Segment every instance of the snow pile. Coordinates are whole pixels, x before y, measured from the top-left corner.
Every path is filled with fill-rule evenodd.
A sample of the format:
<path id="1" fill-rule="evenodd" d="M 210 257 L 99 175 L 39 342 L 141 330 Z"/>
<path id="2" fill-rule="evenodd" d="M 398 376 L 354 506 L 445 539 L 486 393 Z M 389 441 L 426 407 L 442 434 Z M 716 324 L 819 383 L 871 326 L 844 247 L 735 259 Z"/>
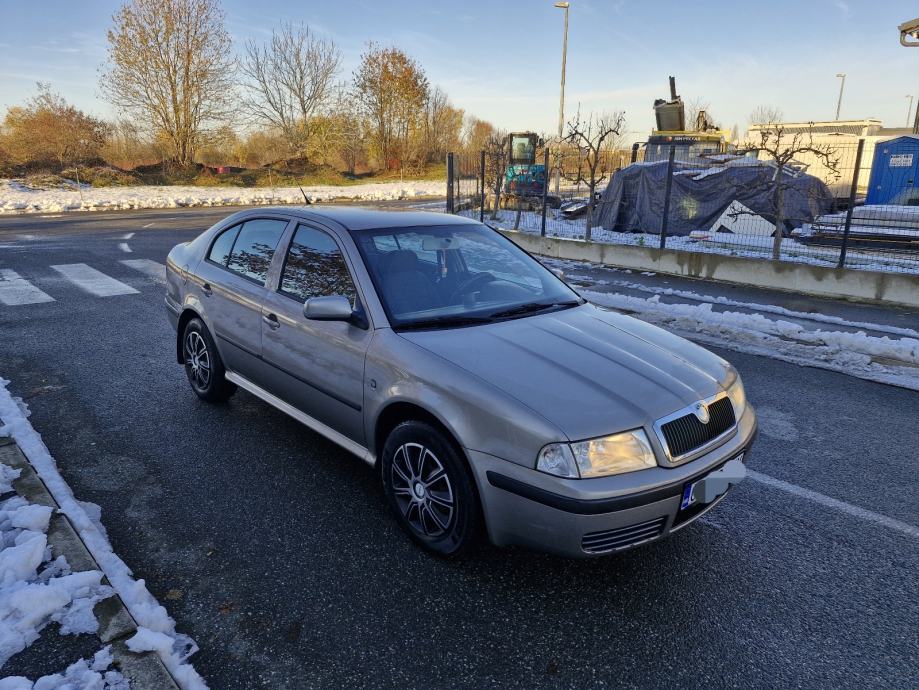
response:
<path id="1" fill-rule="evenodd" d="M 42 629 L 51 622 L 59 622 L 61 634 L 95 633 L 99 626 L 92 610 L 99 601 L 112 595 L 111 588 L 101 583 L 103 575 L 98 570 L 73 573 L 63 555 L 52 561 L 46 535 L 52 511 L 51 507 L 32 504 L 17 496 L 0 502 L 0 622 L 0 666 L 37 639 Z M 10 469 L 5 466 L 4 475 L 9 477 Z"/>
<path id="2" fill-rule="evenodd" d="M 662 303 L 659 294 L 647 299 L 619 294 L 582 290 L 581 294 L 595 304 L 633 313 L 645 320 L 706 344 L 719 346 L 799 364 L 824 368 L 883 383 L 919 390 L 919 339 L 907 338 L 874 337 L 861 332 L 811 330 L 790 321 L 769 319 L 762 315 L 736 312 L 715 312 L 709 302 L 697 305 Z"/>
<path id="3" fill-rule="evenodd" d="M 175 186 L 135 186 L 90 188 L 80 192 L 70 189 L 30 189 L 9 180 L 0 180 L 0 213 L 84 211 L 98 210 L 238 205 L 303 204 L 303 195 L 298 187 L 258 188 Z M 326 185 L 303 187 L 304 191 L 311 202 L 347 199 L 374 201 L 403 199 L 430 196 L 444 196 L 446 181 L 430 180 L 360 184 L 343 186 Z"/>
<path id="4" fill-rule="evenodd" d="M 143 580 L 135 580 L 130 569 L 114 552 L 106 536 L 99 528 L 84 504 L 75 499 L 70 488 L 59 473 L 55 462 L 39 435 L 27 420 L 28 410 L 23 402 L 11 396 L 6 387 L 10 382 L 0 378 L 0 436 L 12 436 L 76 530 L 115 591 L 140 626 L 163 636 L 156 648 L 169 671 L 184 690 L 206 690 L 207 686 L 187 659 L 199 649 L 191 638 L 176 632 L 174 621 L 148 590 Z M 13 516 L 22 506 L 22 498 L 12 498 L 3 504 L 8 510 L 9 528 L 4 527 L 4 542 L 0 557 L 0 565 L 9 550 L 15 555 L 8 557 L 9 571 L 0 571 L 0 587 L 10 583 L 10 600 L 0 594 L 0 612 L 12 611 L 15 615 L 9 620 L 3 615 L 0 635 L 6 636 L 0 644 L 15 646 L 19 638 L 27 637 L 28 622 L 34 620 L 42 599 L 50 598 L 51 589 L 42 590 L 41 597 L 34 590 L 28 594 L 18 594 L 23 588 L 19 575 L 30 573 L 34 564 L 35 569 L 48 558 L 45 533 L 35 532 L 33 536 L 20 536 L 31 531 L 13 527 Z M 106 593 L 97 582 L 103 575 L 97 571 L 69 575 L 65 572 L 66 564 L 57 558 L 48 569 L 48 583 L 37 576 L 36 585 L 50 585 L 51 578 L 59 578 L 60 591 L 55 591 L 56 600 L 63 602 L 65 594 L 73 599 L 90 600 Z M 87 612 L 91 617 L 92 606 L 82 603 L 75 609 L 62 604 L 66 610 L 60 620 L 75 631 L 88 626 Z M 40 516 L 34 512 L 27 512 L 17 518 L 20 524 L 39 525 Z M 162 641 L 167 637 L 171 644 Z"/>
<path id="5" fill-rule="evenodd" d="M 113 662 L 111 648 L 107 646 L 95 654 L 92 660 L 80 660 L 69 666 L 64 673 L 41 677 L 34 683 L 23 677 L 19 676 L 0 679 L 0 690 L 130 690 L 129 683 L 119 672 L 108 670 Z"/>

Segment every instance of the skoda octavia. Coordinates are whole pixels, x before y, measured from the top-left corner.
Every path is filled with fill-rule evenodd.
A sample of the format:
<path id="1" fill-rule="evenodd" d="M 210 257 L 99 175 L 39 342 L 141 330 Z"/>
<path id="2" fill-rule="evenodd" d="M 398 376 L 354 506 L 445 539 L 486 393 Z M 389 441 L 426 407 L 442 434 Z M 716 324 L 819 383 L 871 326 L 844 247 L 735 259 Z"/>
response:
<path id="1" fill-rule="evenodd" d="M 166 307 L 176 332 L 176 355 L 196 396 L 211 403 L 226 401 L 239 387 L 282 411 L 366 461 L 378 472 L 393 516 L 416 543 L 436 554 L 453 557 L 467 550 L 483 533 L 496 545 L 522 545 L 575 557 L 612 553 L 667 536 L 714 506 L 745 474 L 744 463 L 756 431 L 756 419 L 735 368 L 715 354 L 647 323 L 588 304 L 558 276 L 498 232 L 469 218 L 429 213 L 372 211 L 350 208 L 285 207 L 238 212 L 168 254 Z"/>

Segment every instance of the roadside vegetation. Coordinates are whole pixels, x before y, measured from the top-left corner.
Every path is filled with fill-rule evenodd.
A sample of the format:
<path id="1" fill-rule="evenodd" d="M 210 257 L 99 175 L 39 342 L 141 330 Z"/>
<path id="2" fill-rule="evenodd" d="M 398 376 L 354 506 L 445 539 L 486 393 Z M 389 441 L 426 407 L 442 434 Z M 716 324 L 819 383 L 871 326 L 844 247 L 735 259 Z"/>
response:
<path id="1" fill-rule="evenodd" d="M 109 186 L 141 184 L 264 187 L 443 179 L 447 151 L 478 150 L 500 135 L 492 125 L 455 108 L 442 88 L 430 83 L 421 64 L 397 46 L 368 43 L 352 76 L 342 73 L 342 53 L 334 41 L 301 24 L 280 24 L 265 41 L 233 46 L 219 0 L 129 0 L 115 14 L 108 32 L 108 57 L 100 72 L 100 90 L 117 115 L 109 120 L 79 110 L 59 95 L 51 84 L 38 83 L 35 96 L 8 109 L 0 121 L 0 176 L 34 188 L 74 185 Z"/>

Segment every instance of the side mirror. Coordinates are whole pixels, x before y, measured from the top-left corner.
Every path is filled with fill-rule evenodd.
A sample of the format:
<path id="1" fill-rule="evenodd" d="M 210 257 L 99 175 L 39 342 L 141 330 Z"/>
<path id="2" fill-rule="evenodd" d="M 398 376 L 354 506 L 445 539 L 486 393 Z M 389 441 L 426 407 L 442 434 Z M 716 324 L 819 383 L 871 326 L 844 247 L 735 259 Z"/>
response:
<path id="1" fill-rule="evenodd" d="M 563 271 L 559 269 L 555 268 L 549 268 L 550 272 L 554 275 L 560 280 L 564 281 L 565 279 L 565 275 Z"/>
<path id="2" fill-rule="evenodd" d="M 307 319 L 329 321 L 351 321 L 353 310 L 350 302 L 347 297 L 340 295 L 325 296 L 315 297 L 306 300 L 303 310 L 304 315 Z"/>

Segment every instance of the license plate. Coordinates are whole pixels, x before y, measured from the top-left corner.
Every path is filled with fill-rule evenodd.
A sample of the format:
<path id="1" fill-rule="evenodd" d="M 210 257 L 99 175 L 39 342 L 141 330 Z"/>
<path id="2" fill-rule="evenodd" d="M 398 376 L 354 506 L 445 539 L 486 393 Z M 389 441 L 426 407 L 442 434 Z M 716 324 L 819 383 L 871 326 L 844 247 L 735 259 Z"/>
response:
<path id="1" fill-rule="evenodd" d="M 691 483 L 687 484 L 684 488 L 680 506 L 680 510 L 685 510 L 700 502 L 699 498 L 696 494 L 696 487 L 700 486 L 707 478 L 716 472 L 722 471 L 719 469 Z M 732 459 L 731 462 L 735 461 L 742 461 L 744 456 L 742 452 L 741 454 Z M 724 491 L 717 495 L 720 495 L 727 491 L 728 486 L 725 484 Z"/>

